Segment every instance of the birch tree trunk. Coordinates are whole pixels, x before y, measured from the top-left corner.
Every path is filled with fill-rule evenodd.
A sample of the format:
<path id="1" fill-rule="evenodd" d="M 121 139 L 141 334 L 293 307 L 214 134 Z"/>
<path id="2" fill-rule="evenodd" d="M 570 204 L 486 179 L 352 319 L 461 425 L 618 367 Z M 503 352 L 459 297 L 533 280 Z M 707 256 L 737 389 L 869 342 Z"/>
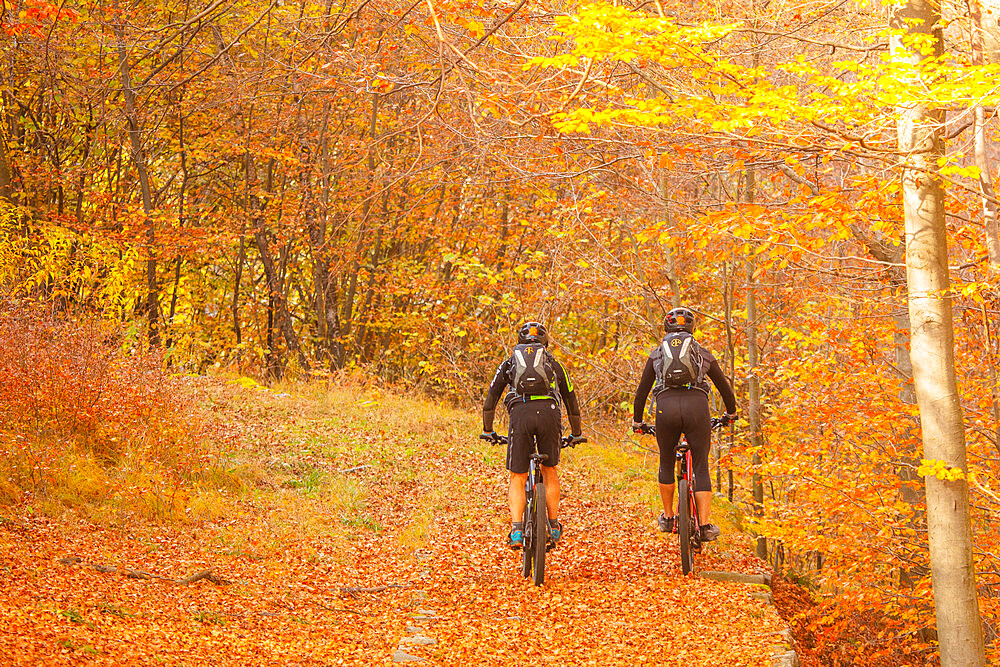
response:
<path id="1" fill-rule="evenodd" d="M 943 187 L 936 173 L 942 152 L 943 113 L 919 103 L 899 107 L 898 142 L 903 159 L 902 184 L 905 228 L 908 299 L 911 327 L 911 359 L 917 403 L 920 411 L 924 459 L 944 461 L 949 468 L 967 469 L 963 419 L 954 367 L 954 337 L 950 291 Z M 926 499 L 932 582 L 942 666 L 967 666 L 985 665 L 984 643 L 975 582 L 967 480 L 945 481 L 929 475 L 926 480 Z M 907 37 L 931 36 L 937 57 L 944 53 L 939 10 L 934 0 L 910 0 L 892 13 L 891 27 L 899 33 L 891 38 L 891 58 L 897 63 L 917 64 L 925 57 L 910 47 Z"/>

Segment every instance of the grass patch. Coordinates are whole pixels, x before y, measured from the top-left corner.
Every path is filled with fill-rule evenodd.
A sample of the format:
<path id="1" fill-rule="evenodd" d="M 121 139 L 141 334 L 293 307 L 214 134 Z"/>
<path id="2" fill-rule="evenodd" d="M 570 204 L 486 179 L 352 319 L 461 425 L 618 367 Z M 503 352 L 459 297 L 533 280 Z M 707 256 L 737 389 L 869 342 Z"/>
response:
<path id="1" fill-rule="evenodd" d="M 725 496 L 713 494 L 712 501 L 712 521 L 718 525 L 724 534 L 729 534 L 743 532 L 743 512 L 736 504 L 730 503 Z"/>
<path id="2" fill-rule="evenodd" d="M 68 639 L 62 639 L 57 643 L 62 647 L 71 651 L 78 651 L 88 655 L 95 656 L 100 653 L 96 648 L 89 644 L 76 644 Z"/>
<path id="3" fill-rule="evenodd" d="M 73 623 L 83 625 L 90 629 L 94 629 L 94 624 L 87 620 L 79 610 L 71 608 L 72 609 L 56 609 L 55 614 Z"/>
<path id="4" fill-rule="evenodd" d="M 240 512 L 233 500 L 219 492 L 209 489 L 196 491 L 186 504 L 185 512 L 190 519 L 198 522 L 218 520 L 236 515 Z"/>
<path id="5" fill-rule="evenodd" d="M 123 609 L 115 605 L 105 603 L 101 603 L 96 607 L 99 611 L 124 619 L 141 618 L 141 614 L 138 614 L 126 609 Z"/>
<path id="6" fill-rule="evenodd" d="M 226 623 L 225 617 L 219 613 L 207 611 L 197 611 L 192 614 L 192 619 L 195 621 L 203 624 L 224 626 Z"/>
<path id="7" fill-rule="evenodd" d="M 429 540 L 435 516 L 440 511 L 448 497 L 447 493 L 439 487 L 432 487 L 430 492 L 418 499 L 415 504 L 415 512 L 409 523 L 399 536 L 400 544 L 409 550 L 415 551 L 424 547 Z"/>
<path id="8" fill-rule="evenodd" d="M 318 469 L 312 468 L 304 471 L 298 476 L 288 480 L 283 484 L 289 488 L 297 489 L 304 495 L 310 497 L 315 497 L 324 485 L 324 473 Z"/>

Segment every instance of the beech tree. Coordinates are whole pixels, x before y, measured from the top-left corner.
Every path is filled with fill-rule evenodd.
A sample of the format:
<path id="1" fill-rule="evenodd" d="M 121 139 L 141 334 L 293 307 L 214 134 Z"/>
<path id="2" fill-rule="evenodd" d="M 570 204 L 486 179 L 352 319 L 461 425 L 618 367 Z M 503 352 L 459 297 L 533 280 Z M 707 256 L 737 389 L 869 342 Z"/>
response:
<path id="1" fill-rule="evenodd" d="M 925 461 L 942 461 L 953 474 L 926 476 L 927 516 L 931 569 L 942 665 L 984 665 L 986 661 L 975 579 L 970 522 L 964 421 L 956 382 L 951 288 L 949 279 L 944 190 L 937 170 L 942 155 L 943 111 L 916 101 L 900 107 L 898 125 L 899 149 L 904 160 L 901 178 L 906 240 L 906 273 L 911 330 L 910 353 L 917 402 L 919 407 Z M 911 0 L 893 12 L 892 60 L 912 67 L 911 81 L 918 86 L 922 75 L 920 65 L 929 58 L 940 58 L 944 51 L 940 11 L 933 0 Z"/>

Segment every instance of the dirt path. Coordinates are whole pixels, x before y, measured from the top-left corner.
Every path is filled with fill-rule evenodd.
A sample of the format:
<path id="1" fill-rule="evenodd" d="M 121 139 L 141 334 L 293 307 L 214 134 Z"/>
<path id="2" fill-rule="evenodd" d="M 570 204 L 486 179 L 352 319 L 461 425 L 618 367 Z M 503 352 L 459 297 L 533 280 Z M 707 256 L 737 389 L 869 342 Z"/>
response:
<path id="1" fill-rule="evenodd" d="M 754 587 L 680 575 L 676 539 L 653 530 L 651 509 L 627 489 L 646 489 L 648 471 L 613 447 L 597 456 L 598 447 L 568 455 L 563 467 L 565 539 L 547 560 L 547 584 L 537 588 L 519 575 L 519 555 L 501 546 L 508 526 L 502 452 L 474 441 L 475 417 L 419 404 L 391 407 L 360 403 L 324 398 L 311 407 L 300 397 L 258 399 L 258 410 L 244 410 L 245 396 L 231 399 L 245 417 L 243 440 L 253 445 L 233 454 L 234 464 L 265 466 L 270 471 L 231 503 L 237 509 L 210 519 L 151 524 L 120 517 L 87 521 L 71 511 L 57 517 L 33 515 L 30 507 L 5 509 L 0 518 L 0 664 L 31 665 L 96 664 L 371 665 L 418 659 L 423 664 L 684 665 L 767 665 L 784 624 L 770 604 L 751 596 Z M 702 570 L 759 571 L 748 538 L 729 532 L 699 559 Z M 211 567 L 217 580 L 175 583 Z M 156 575 L 149 580 L 129 577 L 128 569 Z"/>
<path id="2" fill-rule="evenodd" d="M 520 555 L 500 546 L 505 530 L 502 484 L 472 485 L 465 492 L 490 506 L 481 530 L 473 530 L 453 512 L 443 512 L 435 521 L 416 586 L 428 596 L 414 602 L 422 611 L 413 612 L 436 643 L 407 647 L 404 653 L 425 658 L 430 664 L 522 664 L 587 665 L 683 664 L 751 665 L 770 664 L 771 648 L 786 625 L 768 602 L 751 597 L 753 586 L 712 581 L 681 575 L 676 537 L 658 534 L 642 509 L 608 500 L 585 500 L 574 493 L 573 473 L 567 472 L 565 483 L 569 496 L 561 507 L 567 534 L 559 548 L 548 554 L 546 585 L 538 588 L 519 575 Z M 755 561 L 710 546 L 698 563 L 701 568 L 752 572 L 757 569 Z M 483 469 L 477 479 L 495 480 L 496 474 Z"/>

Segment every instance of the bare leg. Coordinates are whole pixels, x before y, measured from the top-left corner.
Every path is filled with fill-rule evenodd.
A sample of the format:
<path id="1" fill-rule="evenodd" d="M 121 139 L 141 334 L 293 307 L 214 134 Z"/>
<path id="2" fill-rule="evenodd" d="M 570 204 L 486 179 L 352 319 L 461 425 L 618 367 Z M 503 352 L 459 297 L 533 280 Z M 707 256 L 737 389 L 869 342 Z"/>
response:
<path id="1" fill-rule="evenodd" d="M 519 474 L 511 473 L 508 494 L 510 512 L 512 522 L 516 523 L 523 520 L 524 510 L 526 502 L 525 487 L 528 475 L 528 473 Z"/>
<path id="2" fill-rule="evenodd" d="M 709 523 L 709 519 L 711 506 L 711 491 L 696 491 L 695 496 L 696 504 L 698 508 L 699 522 L 701 525 L 705 525 Z"/>
<path id="3" fill-rule="evenodd" d="M 550 520 L 558 520 L 558 514 L 560 495 L 559 479 L 556 467 L 541 466 L 541 470 L 545 486 L 546 496 L 547 515 Z"/>
<path id="4" fill-rule="evenodd" d="M 659 486 L 660 494 L 665 516 L 670 517 L 675 515 L 674 498 L 675 488 L 675 484 L 664 484 L 660 483 Z"/>

